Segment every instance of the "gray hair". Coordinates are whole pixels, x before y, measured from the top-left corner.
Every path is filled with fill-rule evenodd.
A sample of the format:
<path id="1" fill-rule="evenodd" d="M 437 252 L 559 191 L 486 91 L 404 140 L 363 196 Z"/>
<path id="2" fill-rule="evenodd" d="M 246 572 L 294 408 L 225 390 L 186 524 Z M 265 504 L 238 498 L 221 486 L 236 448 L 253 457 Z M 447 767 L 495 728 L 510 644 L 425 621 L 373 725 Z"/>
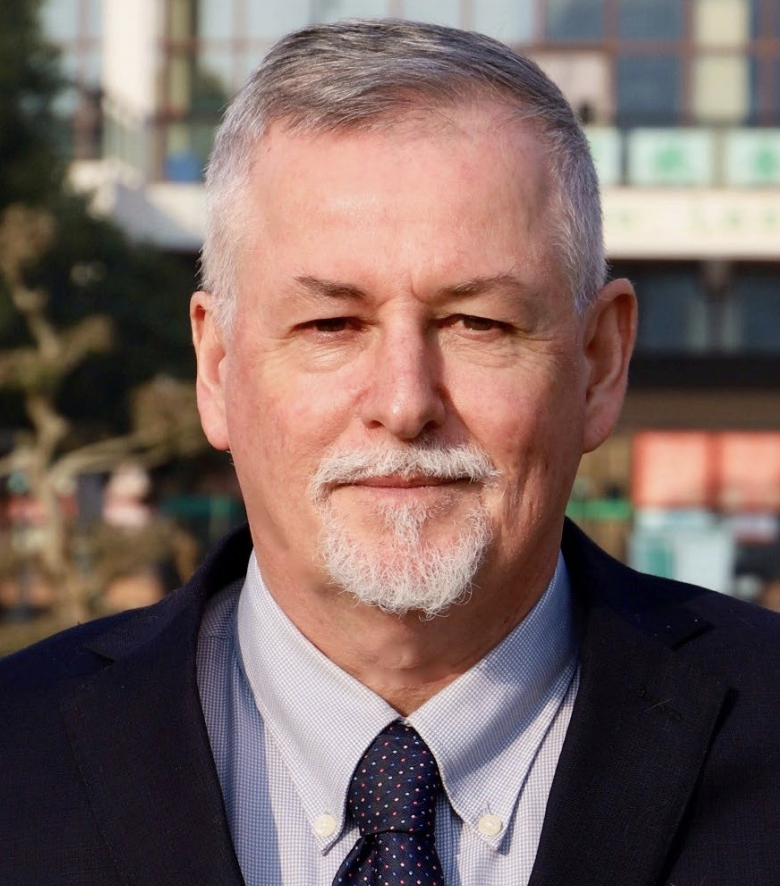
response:
<path id="1" fill-rule="evenodd" d="M 554 180 L 553 247 L 578 310 L 583 310 L 603 287 L 606 274 L 598 183 L 587 140 L 573 112 L 557 86 L 533 62 L 487 36 L 445 27 L 399 20 L 350 20 L 307 27 L 287 35 L 272 48 L 230 105 L 218 131 L 206 174 L 207 213 L 205 238 L 201 257 L 202 287 L 214 294 L 218 323 L 229 329 L 235 302 L 236 261 L 243 225 L 238 224 L 245 189 L 259 141 L 274 123 L 282 121 L 287 130 L 304 134 L 391 128 L 397 121 L 426 108 L 449 108 L 483 97 L 501 101 L 518 120 L 529 121 L 547 149 L 550 172 Z"/>

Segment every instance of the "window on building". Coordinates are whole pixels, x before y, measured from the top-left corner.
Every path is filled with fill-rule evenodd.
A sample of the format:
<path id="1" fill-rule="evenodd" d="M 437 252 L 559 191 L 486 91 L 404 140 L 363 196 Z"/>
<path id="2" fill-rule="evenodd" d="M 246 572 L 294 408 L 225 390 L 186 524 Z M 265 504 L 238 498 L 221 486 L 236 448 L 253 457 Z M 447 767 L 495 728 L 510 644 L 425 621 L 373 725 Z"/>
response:
<path id="1" fill-rule="evenodd" d="M 190 109 L 196 114 L 221 114 L 232 95 L 234 64 L 233 54 L 228 50 L 217 48 L 208 48 L 201 53 L 194 68 L 191 88 Z"/>
<path id="2" fill-rule="evenodd" d="M 372 18 L 377 17 L 386 17 L 393 14 L 392 0 L 312 0 L 312 18 L 321 21 L 334 21 L 341 18 L 354 17 Z"/>
<path id="3" fill-rule="evenodd" d="M 776 127 L 780 118 L 780 3 L 776 0 L 539 0 L 535 5 L 541 18 L 536 55 L 570 54 L 573 44 L 594 43 L 608 65 L 616 99 L 614 117 L 601 122 L 616 122 L 622 127 L 701 125 L 710 126 L 740 126 L 747 122 Z"/>
<path id="4" fill-rule="evenodd" d="M 615 263 L 614 272 L 617 276 L 627 276 L 634 282 L 639 302 L 639 323 L 636 350 L 638 356 L 673 354 L 695 356 L 767 356 L 777 354 L 777 338 L 780 327 L 780 295 L 777 288 L 777 270 L 770 265 L 714 262 L 668 262 L 664 263 Z"/>
<path id="5" fill-rule="evenodd" d="M 230 2 L 215 2 L 215 0 L 197 0 L 197 21 L 196 32 L 201 39 L 214 41 L 232 39 L 235 32 L 234 4 Z"/>
<path id="6" fill-rule="evenodd" d="M 701 47 L 714 48 L 731 48 L 744 46 L 749 41 L 753 9 L 747 0 L 696 0 L 693 10 L 692 26 L 694 42 Z"/>
<path id="7" fill-rule="evenodd" d="M 597 41 L 605 38 L 605 0 L 548 0 L 546 7 L 547 16 L 545 37 L 551 41 Z"/>
<path id="8" fill-rule="evenodd" d="M 672 121 L 677 121 L 680 115 L 682 94 L 682 66 L 679 58 L 669 55 L 626 55 L 617 60 L 616 78 L 617 120 L 620 125 L 627 126 L 652 125 L 665 125 Z"/>
<path id="9" fill-rule="evenodd" d="M 683 35 L 684 15 L 684 4 L 676 0 L 620 0 L 619 7 L 618 34 L 622 38 L 649 40 L 679 40 Z"/>
<path id="10" fill-rule="evenodd" d="M 405 17 L 412 20 L 433 22 L 453 27 L 461 26 L 461 5 L 460 0 L 404 0 L 403 7 L 403 13 Z"/>
<path id="11" fill-rule="evenodd" d="M 708 315 L 706 298 L 699 284 L 695 265 L 691 263 L 677 266 L 636 266 L 632 275 L 638 295 L 639 307 L 639 324 L 637 340 L 637 352 L 647 354 L 676 353 L 700 353 L 706 351 L 708 346 Z"/>
<path id="12" fill-rule="evenodd" d="M 311 9 L 309 0 L 263 0 L 263 2 L 251 2 L 246 4 L 246 16 L 247 36 L 251 39 L 257 39 L 272 42 L 278 39 L 285 34 L 310 22 Z M 211 0 L 211 2 L 228 4 L 231 0 Z M 240 37 L 239 33 L 234 33 L 234 38 Z"/>
<path id="13" fill-rule="evenodd" d="M 66 45 L 77 40 L 81 32 L 80 7 L 80 0 L 49 0 L 42 6 L 42 22 L 45 33 L 55 42 Z"/>
<path id="14" fill-rule="evenodd" d="M 701 54 L 694 60 L 692 75 L 692 115 L 694 122 L 739 125 L 748 118 L 750 110 L 750 73 L 748 60 L 745 56 Z"/>
<path id="15" fill-rule="evenodd" d="M 520 2 L 508 3 L 504 0 L 481 0 L 473 5 L 473 25 L 475 30 L 511 44 L 530 42 L 535 36 L 535 4 L 528 2 L 524 3 Z"/>
<path id="16" fill-rule="evenodd" d="M 58 46 L 61 54 L 60 63 L 66 79 L 66 86 L 55 102 L 54 110 L 60 121 L 57 133 L 63 155 L 80 159 L 93 159 L 101 154 L 103 129 L 100 86 L 101 66 L 101 0 L 48 0 L 41 6 L 41 23 L 45 36 Z"/>
<path id="17" fill-rule="evenodd" d="M 731 306 L 730 325 L 732 332 L 730 350 L 736 350 L 742 353 L 776 355 L 778 350 L 778 330 L 780 330 L 780 296 L 777 273 L 770 268 L 737 266 L 730 292 L 730 302 Z"/>

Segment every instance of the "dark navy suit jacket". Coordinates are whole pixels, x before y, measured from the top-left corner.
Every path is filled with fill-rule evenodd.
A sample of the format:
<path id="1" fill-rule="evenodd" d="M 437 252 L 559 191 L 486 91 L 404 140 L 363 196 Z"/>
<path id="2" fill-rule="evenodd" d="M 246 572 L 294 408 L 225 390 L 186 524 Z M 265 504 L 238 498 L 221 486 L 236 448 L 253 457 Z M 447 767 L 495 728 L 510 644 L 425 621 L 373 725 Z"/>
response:
<path id="1" fill-rule="evenodd" d="M 531 886 L 778 886 L 780 882 L 780 617 L 711 592 L 637 574 L 607 556 L 569 524 L 562 544 L 582 620 L 581 684 L 549 800 Z M 231 839 L 199 701 L 195 665 L 198 628 L 205 600 L 244 573 L 252 543 L 245 529 L 224 540 L 186 587 L 154 606 L 83 625 L 0 661 L 0 885 L 5 886 L 239 886 L 243 883 Z"/>

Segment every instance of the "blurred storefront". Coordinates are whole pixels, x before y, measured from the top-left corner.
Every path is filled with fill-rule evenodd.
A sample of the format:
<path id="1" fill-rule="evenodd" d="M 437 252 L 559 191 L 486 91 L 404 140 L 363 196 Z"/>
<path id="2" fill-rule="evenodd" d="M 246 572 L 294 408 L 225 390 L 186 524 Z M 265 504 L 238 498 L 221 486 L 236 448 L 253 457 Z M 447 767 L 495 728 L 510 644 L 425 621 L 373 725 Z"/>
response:
<path id="1" fill-rule="evenodd" d="M 646 432 L 636 434 L 633 441 L 632 494 L 636 517 L 631 538 L 630 558 L 638 567 L 690 581 L 702 581 L 719 590 L 751 597 L 760 595 L 768 583 L 780 578 L 780 432 L 700 431 Z"/>

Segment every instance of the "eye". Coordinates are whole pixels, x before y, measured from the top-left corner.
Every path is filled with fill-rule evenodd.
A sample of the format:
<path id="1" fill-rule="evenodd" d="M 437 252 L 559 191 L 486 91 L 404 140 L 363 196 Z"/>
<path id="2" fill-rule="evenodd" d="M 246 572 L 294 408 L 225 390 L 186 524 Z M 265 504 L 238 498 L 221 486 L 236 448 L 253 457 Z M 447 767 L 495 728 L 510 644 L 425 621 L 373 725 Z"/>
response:
<path id="1" fill-rule="evenodd" d="M 468 329 L 476 331 L 487 331 L 494 328 L 499 324 L 487 318 L 479 317 L 468 315 L 463 315 L 461 318 L 463 325 Z"/>
<path id="2" fill-rule="evenodd" d="M 506 323 L 488 318 L 471 315 L 462 314 L 453 317 L 450 322 L 453 324 L 459 323 L 467 330 L 477 332 L 503 331 L 509 327 Z"/>
<path id="3" fill-rule="evenodd" d="M 331 318 L 322 318 L 311 321 L 306 325 L 318 332 L 327 333 L 338 333 L 346 330 L 354 325 L 354 321 L 346 317 L 333 317 Z"/>

